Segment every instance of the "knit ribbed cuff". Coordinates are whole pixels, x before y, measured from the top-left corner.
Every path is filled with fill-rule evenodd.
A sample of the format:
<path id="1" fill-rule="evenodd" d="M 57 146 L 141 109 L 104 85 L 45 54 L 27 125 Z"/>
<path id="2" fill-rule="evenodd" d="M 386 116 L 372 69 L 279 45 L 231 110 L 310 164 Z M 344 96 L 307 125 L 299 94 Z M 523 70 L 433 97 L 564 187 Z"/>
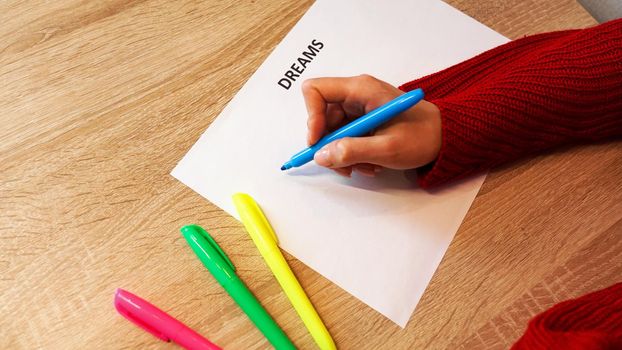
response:
<path id="1" fill-rule="evenodd" d="M 475 175 L 487 170 L 489 163 L 480 161 L 486 158 L 486 151 L 478 145 L 474 145 L 473 141 L 478 139 L 472 123 L 465 123 L 461 121 L 469 114 L 461 110 L 461 107 L 443 99 L 429 101 L 438 107 L 441 113 L 441 147 L 436 160 L 428 165 L 417 169 L 417 180 L 420 187 L 428 189 Z"/>

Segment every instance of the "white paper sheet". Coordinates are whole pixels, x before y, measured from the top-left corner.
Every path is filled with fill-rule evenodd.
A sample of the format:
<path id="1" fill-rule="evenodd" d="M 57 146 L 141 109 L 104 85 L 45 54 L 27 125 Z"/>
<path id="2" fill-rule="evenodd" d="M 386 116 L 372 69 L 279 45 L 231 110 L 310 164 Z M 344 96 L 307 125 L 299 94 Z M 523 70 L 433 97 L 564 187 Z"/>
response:
<path id="1" fill-rule="evenodd" d="M 347 76 L 367 73 L 396 85 L 447 67 L 507 41 L 507 39 L 441 1 L 429 0 L 408 1 L 334 0 L 316 2 L 249 80 L 172 172 L 173 176 L 233 216 L 237 216 L 230 196 L 237 192 L 246 192 L 255 198 L 272 224 L 279 238 L 281 247 L 318 272 L 402 327 L 406 324 L 484 180 L 482 175 L 432 194 L 414 187 L 400 172 L 387 172 L 374 179 L 355 176 L 348 180 L 312 164 L 286 172 L 280 171 L 280 166 L 292 155 L 306 146 L 306 111 L 300 89 L 301 81 L 306 78 L 324 76 Z M 277 84 L 287 70 L 303 56 L 315 40 L 317 51 L 300 76 L 288 90 Z"/>

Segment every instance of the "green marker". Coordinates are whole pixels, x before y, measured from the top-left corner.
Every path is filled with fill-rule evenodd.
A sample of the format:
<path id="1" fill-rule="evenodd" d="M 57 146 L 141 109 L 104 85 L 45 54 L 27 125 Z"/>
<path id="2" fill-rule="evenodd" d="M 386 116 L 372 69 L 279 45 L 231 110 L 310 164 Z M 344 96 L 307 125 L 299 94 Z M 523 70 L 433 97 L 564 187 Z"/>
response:
<path id="1" fill-rule="evenodd" d="M 188 225 L 181 228 L 182 234 L 192 249 L 204 265 L 227 292 L 240 307 L 274 347 L 278 350 L 283 349 L 296 349 L 294 345 L 241 280 L 235 273 L 235 267 L 224 252 L 217 244 L 213 238 L 201 227 L 197 225 Z"/>

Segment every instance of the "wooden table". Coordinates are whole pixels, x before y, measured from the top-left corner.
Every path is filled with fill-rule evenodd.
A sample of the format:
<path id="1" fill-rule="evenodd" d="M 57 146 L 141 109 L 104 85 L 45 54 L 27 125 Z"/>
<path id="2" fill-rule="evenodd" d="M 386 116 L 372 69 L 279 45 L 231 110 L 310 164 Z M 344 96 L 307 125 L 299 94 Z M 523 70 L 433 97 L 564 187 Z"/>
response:
<path id="1" fill-rule="evenodd" d="M 239 274 L 301 349 L 314 349 L 313 342 L 240 224 L 171 177 L 168 173 L 312 3 L 308 1 L 139 1 L 117 0 L 95 1 L 63 0 L 46 2 L 11 0 L 0 3 L 0 328 L 1 349 L 176 349 L 175 345 L 163 343 L 127 322 L 113 308 L 113 293 L 118 286 L 133 291 L 169 311 L 213 341 L 229 349 L 264 349 L 269 344 L 199 263 L 179 234 L 180 226 L 198 222 L 216 233 L 239 270 Z M 289 261 L 341 349 L 443 349 L 505 348 L 521 335 L 529 318 L 558 301 L 611 285 L 622 276 L 622 142 L 607 144 L 569 148 L 493 171 L 474 203 L 406 329 L 403 330 L 290 256 Z M 551 30 L 593 25 L 595 21 L 572 0 L 538 0 L 484 1 L 452 0 L 451 4 L 510 38 Z"/>

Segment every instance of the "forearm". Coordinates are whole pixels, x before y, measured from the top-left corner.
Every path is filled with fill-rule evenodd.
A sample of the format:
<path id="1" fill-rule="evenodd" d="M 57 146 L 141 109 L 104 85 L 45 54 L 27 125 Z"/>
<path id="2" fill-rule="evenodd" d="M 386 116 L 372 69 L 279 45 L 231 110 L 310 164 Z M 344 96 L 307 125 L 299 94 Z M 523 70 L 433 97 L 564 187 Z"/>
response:
<path id="1" fill-rule="evenodd" d="M 517 40 L 496 48 L 448 69 L 400 86 L 403 91 L 422 86 L 430 101 L 440 109 L 442 121 L 442 146 L 437 160 L 420 171 L 419 182 L 424 187 L 429 187 L 472 175 L 498 165 L 547 149 L 570 143 L 601 140 L 622 135 L 622 19 L 592 28 L 543 34 Z"/>

